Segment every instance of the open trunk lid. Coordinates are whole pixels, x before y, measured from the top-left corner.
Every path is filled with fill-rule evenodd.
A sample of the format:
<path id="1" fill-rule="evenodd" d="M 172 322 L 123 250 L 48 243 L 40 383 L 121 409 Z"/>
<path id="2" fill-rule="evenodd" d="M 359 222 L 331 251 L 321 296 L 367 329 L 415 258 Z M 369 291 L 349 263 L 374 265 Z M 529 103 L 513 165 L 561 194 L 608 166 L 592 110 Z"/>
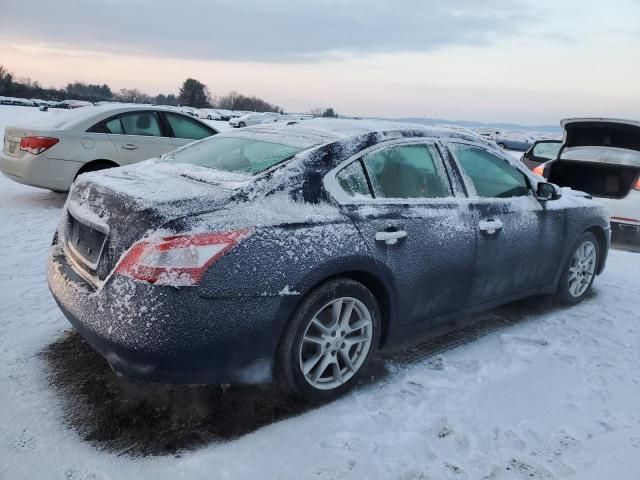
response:
<path id="1" fill-rule="evenodd" d="M 557 160 L 550 163 L 545 172 L 546 176 L 550 182 L 585 192 L 597 197 L 619 199 L 627 196 L 638 180 L 640 172 L 640 122 L 615 119 L 587 118 L 583 119 L 568 119 L 560 122 L 564 129 L 563 147 Z"/>

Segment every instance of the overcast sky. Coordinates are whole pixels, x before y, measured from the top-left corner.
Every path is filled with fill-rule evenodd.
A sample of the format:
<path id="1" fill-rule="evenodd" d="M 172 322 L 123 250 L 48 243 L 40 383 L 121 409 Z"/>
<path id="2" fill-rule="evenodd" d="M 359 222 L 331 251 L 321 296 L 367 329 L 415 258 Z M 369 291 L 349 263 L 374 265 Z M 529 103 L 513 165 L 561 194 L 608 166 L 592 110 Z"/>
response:
<path id="1" fill-rule="evenodd" d="M 258 95 L 293 112 L 331 106 L 341 113 L 359 115 L 440 117 L 455 120 L 508 121 L 531 124 L 557 122 L 561 117 L 583 115 L 640 117 L 640 0 L 483 0 L 429 1 L 407 0 L 207 0 L 103 0 L 92 2 L 68 0 L 0 0 L 2 23 L 0 30 L 1 63 L 19 76 L 28 76 L 46 85 L 61 86 L 74 80 L 108 84 L 113 88 L 139 88 L 152 94 L 174 92 L 188 75 L 204 82 L 215 95 L 233 90 Z"/>

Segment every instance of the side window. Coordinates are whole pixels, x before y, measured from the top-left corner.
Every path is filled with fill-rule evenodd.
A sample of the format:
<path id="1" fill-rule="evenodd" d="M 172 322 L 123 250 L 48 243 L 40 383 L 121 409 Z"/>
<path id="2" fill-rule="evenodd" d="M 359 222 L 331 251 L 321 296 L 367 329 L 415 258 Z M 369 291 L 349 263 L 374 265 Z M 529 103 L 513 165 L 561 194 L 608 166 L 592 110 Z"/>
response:
<path id="1" fill-rule="evenodd" d="M 476 192 L 480 197 L 495 198 L 505 198 L 529 195 L 529 188 L 525 175 L 505 160 L 481 148 L 454 143 L 451 147 L 454 155 L 464 172 L 474 185 Z"/>
<path id="2" fill-rule="evenodd" d="M 152 136 L 162 137 L 160 125 L 156 113 L 144 111 L 124 114 L 120 116 L 123 132 L 127 135 Z"/>
<path id="3" fill-rule="evenodd" d="M 164 113 L 165 116 L 174 134 L 174 138 L 180 138 L 198 140 L 213 135 L 215 132 L 207 128 L 196 121 L 183 116 L 170 113 Z"/>
<path id="4" fill-rule="evenodd" d="M 404 199 L 411 198 L 437 198 L 450 196 L 451 192 L 446 179 L 442 178 L 436 166 L 436 159 L 437 153 L 425 145 L 400 145 L 381 150 L 366 156 L 364 161 L 372 183 L 375 197 Z"/>
<path id="5" fill-rule="evenodd" d="M 532 152 L 534 156 L 546 159 L 552 160 L 556 159 L 562 144 L 561 142 L 541 142 L 536 144 Z"/>
<path id="6" fill-rule="evenodd" d="M 117 134 L 123 134 L 124 132 L 122 128 L 122 125 L 120 121 L 120 117 L 117 117 L 112 119 L 105 122 L 104 123 L 104 128 L 106 132 L 106 133 Z"/>
<path id="7" fill-rule="evenodd" d="M 338 183 L 345 193 L 352 197 L 363 196 L 370 198 L 372 197 L 362 165 L 361 161 L 355 161 L 350 164 L 338 172 L 336 176 Z"/>

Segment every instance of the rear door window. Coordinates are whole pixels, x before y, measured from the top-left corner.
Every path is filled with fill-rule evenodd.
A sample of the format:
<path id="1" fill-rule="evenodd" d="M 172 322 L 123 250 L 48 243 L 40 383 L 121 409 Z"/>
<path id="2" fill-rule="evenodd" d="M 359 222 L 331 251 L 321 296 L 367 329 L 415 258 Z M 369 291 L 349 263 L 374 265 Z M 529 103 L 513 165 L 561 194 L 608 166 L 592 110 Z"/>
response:
<path id="1" fill-rule="evenodd" d="M 440 160 L 439 155 L 433 149 L 426 145 L 399 145 L 377 151 L 364 157 L 364 162 L 370 178 L 376 198 L 400 199 L 421 198 L 439 198 L 451 196 L 451 192 L 448 182 L 436 165 Z"/>
<path id="2" fill-rule="evenodd" d="M 117 134 L 122 134 L 124 133 L 121 122 L 119 117 L 115 117 L 115 118 L 108 120 L 104 122 L 104 129 L 106 133 Z"/>
<path id="3" fill-rule="evenodd" d="M 529 195 L 529 188 L 525 175 L 502 158 L 481 148 L 464 144 L 452 144 L 451 149 L 461 168 L 473 185 L 478 196 L 488 198 L 505 198 Z"/>
<path id="4" fill-rule="evenodd" d="M 353 197 L 363 196 L 368 198 L 372 197 L 361 161 L 357 161 L 353 162 L 338 172 L 336 176 L 338 183 L 344 192 L 350 196 Z"/>
<path id="5" fill-rule="evenodd" d="M 160 124 L 156 112 L 146 111 L 141 112 L 134 112 L 121 115 L 120 118 L 124 135 L 152 136 L 161 137 L 162 135 Z"/>
<path id="6" fill-rule="evenodd" d="M 214 134 L 215 132 L 194 120 L 181 115 L 170 113 L 163 113 L 172 130 L 175 138 L 180 138 L 197 140 L 208 137 Z"/>

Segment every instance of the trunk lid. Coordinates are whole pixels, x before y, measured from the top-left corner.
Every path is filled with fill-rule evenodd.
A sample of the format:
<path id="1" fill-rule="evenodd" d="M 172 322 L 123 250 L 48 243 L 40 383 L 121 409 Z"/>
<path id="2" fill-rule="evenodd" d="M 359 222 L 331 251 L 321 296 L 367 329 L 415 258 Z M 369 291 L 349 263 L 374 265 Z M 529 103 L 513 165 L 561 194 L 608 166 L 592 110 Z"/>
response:
<path id="1" fill-rule="evenodd" d="M 546 170 L 548 180 L 559 185 L 586 192 L 596 197 L 619 199 L 627 196 L 637 180 L 640 173 L 640 122 L 628 120 L 597 118 L 585 118 L 583 119 L 566 119 L 561 122 L 564 132 L 563 145 L 558 160 L 551 162 Z"/>
<path id="2" fill-rule="evenodd" d="M 213 211 L 227 204 L 236 195 L 236 190 L 222 182 L 216 185 L 196 180 L 190 176 L 177 174 L 173 171 L 164 171 L 153 168 L 144 173 L 144 166 L 149 162 L 143 162 L 133 167 L 118 168 L 82 175 L 74 184 L 68 198 L 61 233 L 61 241 L 72 260 L 94 284 L 106 278 L 114 268 L 122 254 L 137 241 L 171 221 L 180 228 L 178 220 L 184 217 Z"/>

